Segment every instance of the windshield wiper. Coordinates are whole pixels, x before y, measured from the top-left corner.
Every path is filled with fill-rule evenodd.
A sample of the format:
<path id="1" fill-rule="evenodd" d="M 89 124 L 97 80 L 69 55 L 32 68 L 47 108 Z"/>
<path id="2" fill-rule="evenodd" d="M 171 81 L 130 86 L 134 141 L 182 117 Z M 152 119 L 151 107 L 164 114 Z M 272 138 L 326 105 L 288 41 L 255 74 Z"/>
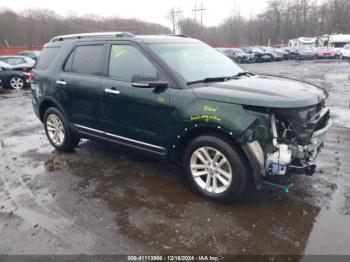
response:
<path id="1" fill-rule="evenodd" d="M 232 77 L 230 76 L 226 76 L 224 77 L 212 77 L 206 78 L 199 80 L 198 80 L 187 82 L 188 85 L 199 83 L 217 82 L 219 82 L 226 81 Z"/>
<path id="2" fill-rule="evenodd" d="M 204 79 L 187 82 L 188 85 L 199 83 L 219 82 L 225 82 L 231 79 L 232 79 L 245 75 L 255 75 L 252 73 L 247 71 L 243 71 L 231 76 L 215 77 L 204 78 Z"/>
<path id="3" fill-rule="evenodd" d="M 254 74 L 248 71 L 244 71 L 240 72 L 230 78 L 235 78 L 246 75 L 246 76 L 253 75 L 254 75 Z"/>

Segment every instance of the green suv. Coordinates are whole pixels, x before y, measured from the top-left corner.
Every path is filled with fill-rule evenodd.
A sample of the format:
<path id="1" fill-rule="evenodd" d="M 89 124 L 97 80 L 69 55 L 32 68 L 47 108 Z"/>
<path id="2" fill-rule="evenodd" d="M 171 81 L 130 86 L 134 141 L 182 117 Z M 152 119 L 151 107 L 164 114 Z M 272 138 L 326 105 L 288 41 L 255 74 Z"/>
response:
<path id="1" fill-rule="evenodd" d="M 243 195 L 251 184 L 259 189 L 268 188 L 283 188 L 290 183 L 291 174 L 314 174 L 316 166 L 313 161 L 323 144 L 324 137 L 331 124 L 329 109 L 324 105 L 327 94 L 324 90 L 311 84 L 281 77 L 258 75 L 245 71 L 224 55 L 200 41 L 183 36 L 168 35 L 140 36 L 126 33 L 99 33 L 58 36 L 46 44 L 30 77 L 35 112 L 44 125 L 48 140 L 59 151 L 71 150 L 79 144 L 80 138 L 95 139 L 117 144 L 127 149 L 147 154 L 160 159 L 170 161 L 182 166 L 186 177 L 193 189 L 211 199 L 222 201 L 232 201 Z"/>

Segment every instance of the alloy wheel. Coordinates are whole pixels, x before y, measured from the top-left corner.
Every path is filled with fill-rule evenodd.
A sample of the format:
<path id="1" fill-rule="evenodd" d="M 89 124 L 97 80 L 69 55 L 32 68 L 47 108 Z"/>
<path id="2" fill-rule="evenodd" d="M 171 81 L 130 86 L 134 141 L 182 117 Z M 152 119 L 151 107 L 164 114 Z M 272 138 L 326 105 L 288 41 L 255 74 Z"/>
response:
<path id="1" fill-rule="evenodd" d="M 47 118 L 46 123 L 47 132 L 52 142 L 57 146 L 59 146 L 63 144 L 65 137 L 65 133 L 63 124 L 61 120 L 58 116 L 54 114 L 50 114 Z"/>
<path id="2" fill-rule="evenodd" d="M 211 147 L 201 147 L 196 150 L 193 153 L 190 160 L 190 169 L 194 180 L 201 189 L 214 194 L 218 194 L 222 193 L 227 190 L 230 186 L 232 181 L 232 170 L 231 166 L 229 162 L 223 153 L 216 149 Z"/>
<path id="3" fill-rule="evenodd" d="M 13 77 L 10 79 L 10 86 L 14 89 L 19 89 L 23 88 L 24 84 L 24 80 L 20 77 L 17 76 Z"/>

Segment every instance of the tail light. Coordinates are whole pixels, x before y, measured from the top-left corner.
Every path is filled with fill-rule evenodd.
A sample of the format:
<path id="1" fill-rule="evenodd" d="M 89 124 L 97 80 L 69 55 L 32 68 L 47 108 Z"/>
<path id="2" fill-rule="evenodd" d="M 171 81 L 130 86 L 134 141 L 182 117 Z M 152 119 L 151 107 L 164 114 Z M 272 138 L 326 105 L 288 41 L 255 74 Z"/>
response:
<path id="1" fill-rule="evenodd" d="M 24 74 L 28 79 L 28 80 L 32 81 L 36 79 L 35 78 L 34 72 L 30 71 L 31 72 L 23 72 L 23 76 Z"/>

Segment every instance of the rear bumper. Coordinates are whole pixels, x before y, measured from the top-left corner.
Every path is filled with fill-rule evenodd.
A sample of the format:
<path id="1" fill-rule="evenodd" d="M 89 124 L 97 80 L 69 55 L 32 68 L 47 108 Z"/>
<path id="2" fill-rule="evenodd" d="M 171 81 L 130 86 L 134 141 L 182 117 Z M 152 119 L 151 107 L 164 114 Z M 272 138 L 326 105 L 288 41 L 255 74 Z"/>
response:
<path id="1" fill-rule="evenodd" d="M 34 112 L 38 118 L 39 119 L 40 119 L 39 110 L 37 105 L 35 99 L 32 98 L 32 104 Z"/>
<path id="2" fill-rule="evenodd" d="M 331 54 L 333 55 L 316 55 L 314 56 L 318 59 L 329 59 L 336 58 L 336 54 Z"/>

